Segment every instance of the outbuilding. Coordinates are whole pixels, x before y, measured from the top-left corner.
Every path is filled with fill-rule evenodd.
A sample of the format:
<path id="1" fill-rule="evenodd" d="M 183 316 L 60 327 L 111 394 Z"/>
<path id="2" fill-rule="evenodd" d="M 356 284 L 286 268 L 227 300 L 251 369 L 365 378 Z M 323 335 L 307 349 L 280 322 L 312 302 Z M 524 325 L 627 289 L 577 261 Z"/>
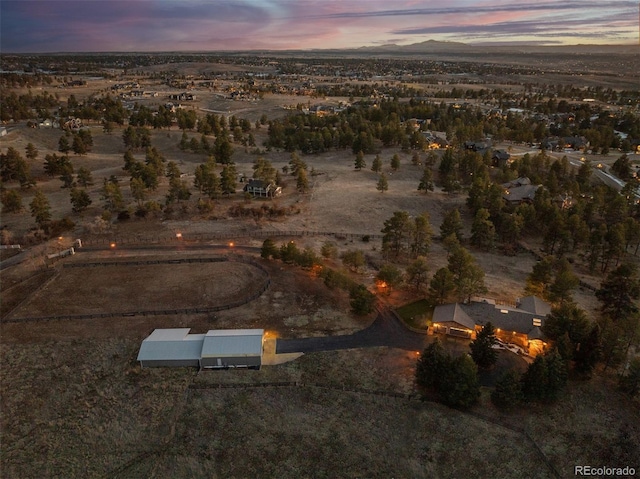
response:
<path id="1" fill-rule="evenodd" d="M 189 334 L 190 328 L 177 328 L 175 329 L 155 329 L 142 343 L 137 359 L 140 363 L 142 367 L 199 367 L 203 342 L 205 338 L 205 334 Z"/>
<path id="2" fill-rule="evenodd" d="M 246 368 L 259 369 L 262 363 L 264 329 L 211 330 L 204 334 L 189 334 L 190 328 L 176 328 L 174 329 L 156 329 L 143 341 L 137 358 L 142 367 L 197 367 L 201 369 Z"/>
<path id="3" fill-rule="evenodd" d="M 264 329 L 238 329 L 236 330 L 211 330 L 205 336 L 201 354 L 200 368 L 248 368 L 259 369 L 262 363 L 263 343 Z"/>

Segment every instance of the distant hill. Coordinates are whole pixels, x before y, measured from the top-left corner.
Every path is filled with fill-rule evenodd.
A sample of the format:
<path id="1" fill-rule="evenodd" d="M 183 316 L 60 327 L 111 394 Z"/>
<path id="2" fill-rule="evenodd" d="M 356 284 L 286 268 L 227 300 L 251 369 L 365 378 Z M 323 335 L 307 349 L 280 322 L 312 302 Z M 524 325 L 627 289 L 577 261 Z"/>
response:
<path id="1" fill-rule="evenodd" d="M 388 44 L 376 46 L 368 46 L 355 49 L 336 49 L 330 51 L 344 53 L 379 54 L 423 54 L 456 53 L 462 54 L 469 53 L 545 53 L 582 54 L 640 54 L 640 46 L 634 44 L 620 45 L 595 45 L 591 44 L 571 45 L 556 45 L 550 46 L 542 45 L 498 43 L 492 44 L 467 44 L 459 42 L 448 42 L 429 40 L 423 42 L 406 45 Z M 328 50 L 315 50 L 326 52 Z"/>

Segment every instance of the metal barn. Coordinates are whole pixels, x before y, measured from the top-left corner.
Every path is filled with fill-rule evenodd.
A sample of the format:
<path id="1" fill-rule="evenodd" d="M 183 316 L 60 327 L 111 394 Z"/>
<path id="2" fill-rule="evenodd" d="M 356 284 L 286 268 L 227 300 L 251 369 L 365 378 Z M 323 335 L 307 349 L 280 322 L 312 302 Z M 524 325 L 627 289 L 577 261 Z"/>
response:
<path id="1" fill-rule="evenodd" d="M 243 367 L 259 369 L 262 363 L 263 343 L 264 329 L 239 329 L 237 330 L 211 330 L 205 336 L 201 354 L 200 368 L 228 368 Z"/>
<path id="2" fill-rule="evenodd" d="M 213 369 L 234 368 L 246 368 L 259 369 L 262 361 L 264 329 L 211 330 L 204 334 L 189 334 L 190 328 L 177 328 L 175 329 L 156 329 L 142 342 L 137 359 L 143 367 L 193 367 Z"/>
<path id="3" fill-rule="evenodd" d="M 204 334 L 189 334 L 190 328 L 180 328 L 178 329 L 156 329 L 142 343 L 137 359 L 143 367 L 199 367 L 202 348 L 205 336 Z"/>

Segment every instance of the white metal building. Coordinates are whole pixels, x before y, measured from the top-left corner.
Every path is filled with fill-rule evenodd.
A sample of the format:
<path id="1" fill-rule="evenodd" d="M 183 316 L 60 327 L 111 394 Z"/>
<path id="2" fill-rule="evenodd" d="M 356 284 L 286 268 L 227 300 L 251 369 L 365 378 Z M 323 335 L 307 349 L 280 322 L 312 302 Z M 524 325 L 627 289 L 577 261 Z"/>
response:
<path id="1" fill-rule="evenodd" d="M 236 330 L 211 330 L 206 334 L 202 348 L 200 368 L 251 367 L 259 370 L 262 360 L 264 330 L 260 329 L 240 329 Z"/>
<path id="2" fill-rule="evenodd" d="M 137 358 L 142 367 L 188 367 L 211 368 L 250 368 L 259 369 L 262 361 L 264 329 L 212 330 L 205 334 L 189 334 L 190 328 L 177 328 L 175 329 L 156 329 L 143 341 Z"/>
<path id="3" fill-rule="evenodd" d="M 142 367 L 188 367 L 192 366 L 199 367 L 203 341 L 204 341 L 205 334 L 188 334 L 191 328 L 180 328 L 178 329 L 156 329 L 143 341 L 137 358 Z"/>

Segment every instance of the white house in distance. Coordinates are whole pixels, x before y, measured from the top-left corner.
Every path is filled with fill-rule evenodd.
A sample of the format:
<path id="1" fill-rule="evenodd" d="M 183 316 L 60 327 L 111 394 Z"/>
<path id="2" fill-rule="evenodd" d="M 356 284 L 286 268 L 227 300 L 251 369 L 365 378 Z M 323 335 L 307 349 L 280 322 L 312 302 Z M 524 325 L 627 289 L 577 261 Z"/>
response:
<path id="1" fill-rule="evenodd" d="M 142 342 L 137 359 L 143 367 L 197 367 L 201 369 L 248 368 L 259 369 L 262 364 L 264 329 L 209 330 L 206 334 L 189 334 L 190 328 L 178 328 L 174 329 L 156 329 Z"/>

